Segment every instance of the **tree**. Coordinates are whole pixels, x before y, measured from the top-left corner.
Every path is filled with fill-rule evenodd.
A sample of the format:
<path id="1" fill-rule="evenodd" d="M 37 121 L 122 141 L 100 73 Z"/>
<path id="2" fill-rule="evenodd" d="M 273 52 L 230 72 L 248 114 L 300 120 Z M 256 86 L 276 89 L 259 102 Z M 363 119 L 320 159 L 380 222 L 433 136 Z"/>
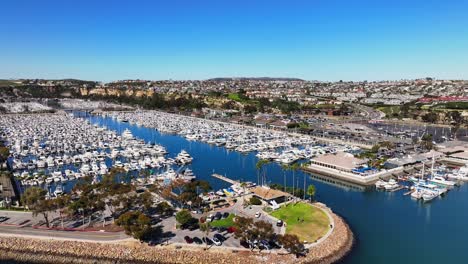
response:
<path id="1" fill-rule="evenodd" d="M 249 201 L 251 205 L 261 205 L 262 203 L 260 199 L 254 196 L 252 196 Z"/>
<path id="2" fill-rule="evenodd" d="M 250 231 L 255 238 L 255 239 L 260 240 L 269 240 L 273 237 L 274 233 L 273 227 L 271 223 L 261 220 L 262 221 L 258 221 L 254 222 L 252 229 Z"/>
<path id="3" fill-rule="evenodd" d="M 165 216 L 170 215 L 173 213 L 174 209 L 165 201 L 158 203 L 156 207 L 156 211 L 160 213 L 160 214 Z"/>
<path id="4" fill-rule="evenodd" d="M 438 117 L 437 113 L 433 112 L 428 112 L 430 113 L 427 113 L 421 117 L 424 122 L 432 123 L 436 123 L 438 121 Z"/>
<path id="5" fill-rule="evenodd" d="M 297 236 L 297 235 L 290 234 L 286 234 L 284 235 L 280 235 L 278 239 L 279 241 L 288 252 L 296 255 L 296 257 L 302 254 L 304 254 L 305 248 L 303 242 L 302 244 Z"/>
<path id="6" fill-rule="evenodd" d="M 307 193 L 310 197 L 311 202 L 312 201 L 315 195 L 316 191 L 316 187 L 312 184 L 311 184 L 308 186 Z"/>
<path id="7" fill-rule="evenodd" d="M 270 161 L 266 159 L 261 159 L 256 163 L 257 175 L 258 181 L 260 186 L 261 185 L 265 185 L 266 183 L 266 174 L 265 176 L 266 171 L 264 167 L 266 165 L 270 163 Z M 263 176 L 261 182 L 259 178 L 259 176 L 263 171 Z"/>
<path id="8" fill-rule="evenodd" d="M 22 203 L 26 205 L 33 212 L 33 216 L 37 216 L 38 214 L 42 214 L 46 222 L 46 226 L 50 228 L 50 224 L 48 216 L 49 212 L 54 209 L 54 205 L 52 200 L 47 200 L 46 197 L 47 191 L 41 188 L 37 187 L 29 187 L 24 193 L 21 199 Z"/>
<path id="9" fill-rule="evenodd" d="M 138 198 L 139 198 L 140 203 L 144 205 L 145 210 L 150 210 L 153 204 L 153 195 L 148 191 L 146 191 L 141 194 L 140 194 Z"/>
<path id="10" fill-rule="evenodd" d="M 9 148 L 4 146 L 0 146 L 0 166 L 7 160 L 10 154 Z"/>
<path id="11" fill-rule="evenodd" d="M 244 241 L 250 241 L 254 238 L 253 237 L 249 230 L 252 228 L 254 222 L 252 218 L 243 217 L 239 216 L 236 216 L 234 223 L 235 230 L 234 235 L 235 237 Z"/>
<path id="12" fill-rule="evenodd" d="M 136 239 L 141 240 L 145 239 L 151 232 L 152 230 L 150 222 L 151 222 L 150 218 L 146 215 L 140 212 L 136 211 L 130 211 L 123 214 L 116 220 L 116 224 L 124 228 L 127 235 L 130 235 Z"/>
<path id="13" fill-rule="evenodd" d="M 65 214 L 66 209 L 69 204 L 71 200 L 71 197 L 68 195 L 67 194 L 59 196 L 53 200 L 54 205 L 53 206 L 55 210 L 58 210 L 61 222 L 61 226 L 63 230 L 64 227 L 63 218 L 64 212 Z"/>
<path id="14" fill-rule="evenodd" d="M 193 218 L 190 212 L 186 209 L 183 209 L 177 213 L 175 217 L 178 223 L 181 223 L 179 224 L 183 225 L 191 221 Z"/>
<path id="15" fill-rule="evenodd" d="M 432 134 L 426 134 L 421 138 L 420 145 L 421 147 L 428 150 L 431 150 L 435 148 L 435 146 L 433 142 L 433 138 Z"/>
<path id="16" fill-rule="evenodd" d="M 209 234 L 211 230 L 211 227 L 209 222 L 203 222 L 205 223 L 200 223 L 199 227 L 202 232 L 203 232 L 206 237 L 208 237 Z M 208 247 L 208 243 L 206 243 L 206 246 L 205 251 Z"/>

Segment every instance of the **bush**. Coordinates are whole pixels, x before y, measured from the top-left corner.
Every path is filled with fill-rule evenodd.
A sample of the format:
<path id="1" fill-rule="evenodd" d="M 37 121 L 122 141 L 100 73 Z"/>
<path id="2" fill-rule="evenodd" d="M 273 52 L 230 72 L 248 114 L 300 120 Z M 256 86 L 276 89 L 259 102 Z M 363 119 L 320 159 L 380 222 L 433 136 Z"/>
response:
<path id="1" fill-rule="evenodd" d="M 250 204 L 255 205 L 261 205 L 262 203 L 260 199 L 254 196 L 250 198 Z"/>

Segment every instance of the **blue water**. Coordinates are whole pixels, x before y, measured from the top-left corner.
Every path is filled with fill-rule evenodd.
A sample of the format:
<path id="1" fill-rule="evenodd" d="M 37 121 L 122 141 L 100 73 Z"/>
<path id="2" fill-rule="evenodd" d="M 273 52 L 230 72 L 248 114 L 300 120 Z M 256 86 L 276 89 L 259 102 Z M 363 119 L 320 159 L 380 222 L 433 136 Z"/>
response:
<path id="1" fill-rule="evenodd" d="M 317 188 L 317 200 L 325 203 L 346 220 L 355 234 L 357 242 L 351 254 L 344 258 L 343 263 L 468 263 L 468 188 L 467 184 L 450 191 L 446 197 L 437 199 L 428 204 L 424 204 L 414 201 L 408 196 L 403 196 L 403 191 L 391 193 L 368 190 L 361 191 L 350 188 L 339 187 L 316 180 L 301 172 L 295 172 L 295 178 L 300 188 L 303 188 L 303 181 L 306 177 L 306 186 L 312 182 Z M 169 156 L 175 156 L 184 148 L 195 158 L 191 167 L 198 179 L 208 180 L 215 190 L 228 187 L 228 184 L 211 176 L 213 172 L 224 175 L 230 178 L 239 180 L 257 182 L 257 172 L 255 166 L 257 159 L 254 153 L 245 155 L 219 147 L 199 142 L 188 141 L 184 138 L 176 135 L 169 135 L 161 134 L 153 129 L 118 122 L 110 118 L 91 116 L 91 122 L 121 132 L 126 128 L 130 129 L 135 136 L 149 142 L 155 142 L 164 146 L 170 152 Z M 284 184 L 284 175 L 289 186 L 293 184 L 293 173 L 289 171 L 283 172 L 279 165 L 272 163 L 267 166 L 267 182 Z"/>

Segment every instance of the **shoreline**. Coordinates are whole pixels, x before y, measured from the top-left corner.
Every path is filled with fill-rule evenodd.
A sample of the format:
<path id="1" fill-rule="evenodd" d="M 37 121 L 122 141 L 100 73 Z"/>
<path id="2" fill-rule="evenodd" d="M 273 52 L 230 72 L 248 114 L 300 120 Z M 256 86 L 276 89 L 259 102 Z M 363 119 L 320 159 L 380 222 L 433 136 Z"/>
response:
<path id="1" fill-rule="evenodd" d="M 334 225 L 333 232 L 322 242 L 310 248 L 310 252 L 306 257 L 297 258 L 289 254 L 271 254 L 267 252 L 252 252 L 240 250 L 235 251 L 213 247 L 206 251 L 202 248 L 185 247 L 178 249 L 176 245 L 150 247 L 150 246 L 135 241 L 125 242 L 98 242 L 64 241 L 33 237 L 13 237 L 0 234 L 0 262 L 13 263 L 209 263 L 213 262 L 220 263 L 237 263 L 241 264 L 260 263 L 309 263 L 326 264 L 338 262 L 351 251 L 354 241 L 354 236 L 351 230 L 344 220 L 325 206 L 319 206 L 333 217 Z"/>

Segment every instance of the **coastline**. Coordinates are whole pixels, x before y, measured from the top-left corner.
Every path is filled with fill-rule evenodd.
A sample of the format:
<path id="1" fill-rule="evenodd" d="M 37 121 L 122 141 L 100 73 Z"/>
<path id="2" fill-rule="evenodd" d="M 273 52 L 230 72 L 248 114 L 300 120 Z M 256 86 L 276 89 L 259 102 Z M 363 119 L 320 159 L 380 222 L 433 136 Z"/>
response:
<path id="1" fill-rule="evenodd" d="M 26 238 L 6 236 L 0 234 L 0 262 L 5 263 L 212 263 L 240 263 L 244 264 L 257 263 L 307 263 L 328 264 L 338 261 L 348 254 L 352 248 L 354 240 L 353 233 L 343 219 L 324 206 L 319 206 L 333 217 L 334 225 L 333 232 L 322 242 L 311 247 L 308 255 L 298 259 L 291 255 L 252 252 L 242 250 L 236 251 L 213 247 L 207 251 L 202 248 L 184 247 L 178 250 L 176 245 L 160 246 L 153 247 L 133 241 L 129 242 L 94 242 L 64 241 L 34 237 Z"/>

